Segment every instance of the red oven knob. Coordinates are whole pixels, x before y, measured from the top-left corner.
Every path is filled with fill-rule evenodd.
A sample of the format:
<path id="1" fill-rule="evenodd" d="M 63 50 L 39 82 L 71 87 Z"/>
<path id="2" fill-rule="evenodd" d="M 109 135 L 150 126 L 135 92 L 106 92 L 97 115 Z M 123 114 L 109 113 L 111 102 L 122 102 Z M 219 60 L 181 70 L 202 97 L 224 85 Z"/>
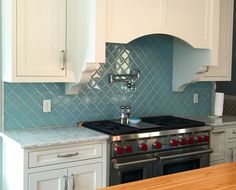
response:
<path id="1" fill-rule="evenodd" d="M 132 153 L 133 151 L 132 146 L 128 146 L 130 145 L 124 147 L 124 148 L 127 154 L 128 153 Z"/>
<path id="2" fill-rule="evenodd" d="M 114 149 L 118 155 L 124 154 L 123 153 L 123 148 L 119 146 L 115 146 L 117 147 Z"/>
<path id="3" fill-rule="evenodd" d="M 139 149 L 142 151 L 147 151 L 148 149 L 148 148 L 147 144 L 142 143 L 142 144 L 139 145 Z"/>
<path id="4" fill-rule="evenodd" d="M 172 146 L 178 146 L 179 142 L 178 144 L 178 140 L 174 139 L 173 139 L 168 143 Z"/>
<path id="5" fill-rule="evenodd" d="M 197 139 L 198 143 L 202 143 L 203 141 L 203 137 L 202 136 L 198 136 Z"/>
<path id="6" fill-rule="evenodd" d="M 195 140 L 194 141 L 194 137 L 189 137 L 189 144 L 194 144 Z"/>
<path id="7" fill-rule="evenodd" d="M 182 138 L 179 143 L 181 144 L 179 145 L 186 145 L 187 143 L 187 139 L 186 138 Z"/>
<path id="8" fill-rule="evenodd" d="M 209 142 L 209 136 L 207 135 L 204 136 L 204 141 L 207 142 Z"/>
<path id="9" fill-rule="evenodd" d="M 154 148 L 157 149 L 161 149 L 162 147 L 162 143 L 158 141 L 156 141 L 153 145 Z"/>

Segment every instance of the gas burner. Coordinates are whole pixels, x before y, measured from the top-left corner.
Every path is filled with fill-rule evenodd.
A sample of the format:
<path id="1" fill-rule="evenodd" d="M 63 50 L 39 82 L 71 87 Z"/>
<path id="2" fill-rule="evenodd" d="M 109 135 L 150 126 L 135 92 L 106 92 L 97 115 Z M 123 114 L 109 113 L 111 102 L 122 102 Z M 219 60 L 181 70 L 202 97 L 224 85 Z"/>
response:
<path id="1" fill-rule="evenodd" d="M 164 115 L 166 116 L 161 116 L 145 117 L 141 118 L 142 122 L 150 123 L 152 124 L 161 126 L 167 129 L 174 129 L 190 127 L 194 127 L 205 126 L 205 123 L 203 122 L 187 119 L 173 116 L 169 115 Z"/>

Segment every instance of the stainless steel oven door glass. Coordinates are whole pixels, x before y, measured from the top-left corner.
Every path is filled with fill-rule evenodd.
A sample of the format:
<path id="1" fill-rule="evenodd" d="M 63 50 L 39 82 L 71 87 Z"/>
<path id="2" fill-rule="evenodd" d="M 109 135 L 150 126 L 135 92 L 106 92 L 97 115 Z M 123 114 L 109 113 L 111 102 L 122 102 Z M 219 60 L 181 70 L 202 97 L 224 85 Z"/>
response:
<path id="1" fill-rule="evenodd" d="M 159 152 L 154 154 L 157 159 L 157 160 L 154 173 L 155 176 L 160 176 L 179 172 L 184 171 L 200 168 L 209 166 L 209 156 L 212 151 L 212 149 L 208 147 L 208 145 L 204 146 L 187 148 L 174 150 Z"/>
<path id="2" fill-rule="evenodd" d="M 110 164 L 110 185 L 113 185 L 125 183 L 139 180 L 148 178 L 153 177 L 154 173 L 153 168 L 154 170 L 154 163 L 156 160 L 156 158 L 152 156 L 154 155 L 152 154 L 142 154 L 144 155 L 139 155 L 112 159 Z"/>

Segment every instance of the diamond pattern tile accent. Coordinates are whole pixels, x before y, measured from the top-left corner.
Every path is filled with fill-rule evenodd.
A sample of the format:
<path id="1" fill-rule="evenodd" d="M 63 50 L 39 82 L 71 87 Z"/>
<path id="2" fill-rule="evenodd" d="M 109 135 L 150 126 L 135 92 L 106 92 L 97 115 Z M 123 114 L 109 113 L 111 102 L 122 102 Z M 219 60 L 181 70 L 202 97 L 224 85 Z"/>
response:
<path id="1" fill-rule="evenodd" d="M 115 44 L 107 43 L 106 48 L 106 64 L 102 64 L 92 77 L 88 85 L 84 86 L 79 95 L 65 95 L 64 92 L 65 85 L 63 83 L 21 84 L 4 83 L 5 91 L 4 105 L 5 103 L 4 115 L 5 129 L 22 128 L 32 128 L 50 126 L 74 125 L 76 122 L 83 121 L 120 118 L 120 105 L 131 105 L 132 109 L 132 116 L 142 116 L 167 114 L 186 115 L 202 115 L 211 113 L 211 101 L 213 85 L 211 82 L 204 82 L 191 85 L 185 91 L 180 93 L 172 92 L 172 75 L 173 43 L 173 37 L 162 35 L 152 35 L 137 39 L 128 44 Z M 122 83 L 108 83 L 108 73 L 123 74 L 130 74 L 135 69 L 141 70 L 141 77 L 136 81 L 137 92 L 127 90 L 126 86 Z M 43 99 L 52 99 L 52 113 L 42 113 L 42 103 Z M 193 93 L 199 93 L 199 104 L 193 104 L 192 100 Z"/>

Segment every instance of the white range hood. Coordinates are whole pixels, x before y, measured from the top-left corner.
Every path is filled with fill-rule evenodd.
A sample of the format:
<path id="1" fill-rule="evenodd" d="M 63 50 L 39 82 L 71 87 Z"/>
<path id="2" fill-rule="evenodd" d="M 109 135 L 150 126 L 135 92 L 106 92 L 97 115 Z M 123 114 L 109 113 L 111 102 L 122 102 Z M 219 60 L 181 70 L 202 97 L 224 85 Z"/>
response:
<path id="1" fill-rule="evenodd" d="M 174 36 L 173 66 L 173 91 L 182 91 L 190 84 L 200 80 L 210 67 L 217 66 L 219 61 L 223 59 L 219 57 L 220 45 L 221 36 L 230 35 L 230 31 L 225 31 L 220 33 L 220 22 L 230 23 L 229 30 L 232 29 L 232 14 L 233 0 L 143 0 L 71 0 L 71 5 L 68 12 L 68 66 L 76 74 L 76 83 L 66 84 L 66 93 L 78 93 L 80 88 L 89 81 L 91 76 L 99 65 L 98 63 L 105 63 L 105 42 L 116 43 L 127 43 L 139 37 L 152 34 L 165 34 Z"/>

